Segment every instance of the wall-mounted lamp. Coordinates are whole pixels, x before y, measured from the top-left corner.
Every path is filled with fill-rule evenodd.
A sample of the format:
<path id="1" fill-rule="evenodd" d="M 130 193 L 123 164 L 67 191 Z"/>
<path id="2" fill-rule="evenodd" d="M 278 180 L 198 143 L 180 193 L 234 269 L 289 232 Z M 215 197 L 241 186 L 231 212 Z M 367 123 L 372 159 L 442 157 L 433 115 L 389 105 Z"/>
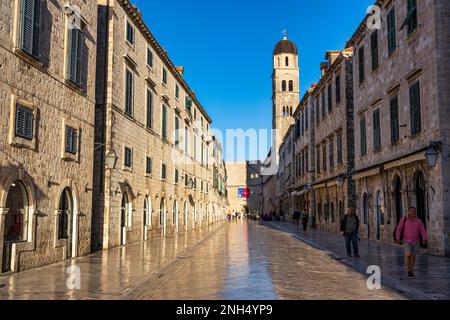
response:
<path id="1" fill-rule="evenodd" d="M 116 162 L 118 158 L 114 150 L 109 150 L 106 155 L 105 159 L 106 169 L 111 170 L 112 170 L 115 168 L 116 164 Z"/>
<path id="2" fill-rule="evenodd" d="M 425 157 L 429 168 L 433 168 L 436 167 L 437 162 L 440 149 L 440 144 L 437 142 L 431 142 L 425 153 Z"/>

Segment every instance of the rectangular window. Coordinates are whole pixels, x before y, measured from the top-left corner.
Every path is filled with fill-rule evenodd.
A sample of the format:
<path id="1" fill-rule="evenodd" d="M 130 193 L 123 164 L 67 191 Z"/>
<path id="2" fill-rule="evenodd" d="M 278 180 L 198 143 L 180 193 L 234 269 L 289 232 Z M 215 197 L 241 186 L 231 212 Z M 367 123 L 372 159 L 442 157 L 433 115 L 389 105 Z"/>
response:
<path id="1" fill-rule="evenodd" d="M 129 21 L 127 21 L 126 30 L 126 37 L 127 41 L 131 44 L 134 44 L 134 28 Z"/>
<path id="2" fill-rule="evenodd" d="M 335 79 L 335 90 L 336 98 L 335 96 L 336 102 L 336 104 L 339 104 L 341 101 L 341 86 L 340 75 L 337 75 Z"/>
<path id="3" fill-rule="evenodd" d="M 339 132 L 337 136 L 337 154 L 338 160 L 337 158 L 338 164 L 339 165 L 341 165 L 343 162 L 343 154 L 342 137 L 342 132 Z"/>
<path id="4" fill-rule="evenodd" d="M 325 91 L 323 91 L 322 94 L 322 118 L 324 118 L 326 114 L 326 104 Z"/>
<path id="5" fill-rule="evenodd" d="M 201 181 L 201 192 L 203 192 L 203 181 Z"/>
<path id="6" fill-rule="evenodd" d="M 163 105 L 162 108 L 162 133 L 161 133 L 163 138 L 166 139 L 167 139 L 167 109 L 166 105 Z"/>
<path id="7" fill-rule="evenodd" d="M 163 163 L 161 166 L 161 178 L 162 180 L 166 180 L 166 164 Z"/>
<path id="8" fill-rule="evenodd" d="M 417 4 L 416 0 L 407 0 L 408 2 L 408 9 L 407 20 L 408 30 L 408 34 L 410 34 L 414 31 L 415 31 L 418 25 L 417 12 Z"/>
<path id="9" fill-rule="evenodd" d="M 305 110 L 305 127 L 306 131 L 308 130 L 309 126 L 308 116 L 309 112 L 308 111 L 308 107 L 306 107 Z"/>
<path id="10" fill-rule="evenodd" d="M 21 50 L 34 57 L 39 58 L 40 31 L 41 23 L 41 0 L 21 0 L 20 27 L 20 46 Z"/>
<path id="11" fill-rule="evenodd" d="M 175 147 L 179 148 L 180 146 L 180 132 L 179 118 L 177 117 L 175 117 Z"/>
<path id="12" fill-rule="evenodd" d="M 199 159 L 197 157 L 197 135 L 194 135 L 194 160 L 195 160 Z"/>
<path id="13" fill-rule="evenodd" d="M 147 64 L 149 67 L 153 67 L 153 54 L 150 48 L 147 48 Z"/>
<path id="14" fill-rule="evenodd" d="M 132 116 L 133 114 L 134 92 L 134 79 L 133 74 L 130 70 L 126 69 L 126 74 L 125 93 L 125 111 L 128 115 Z"/>
<path id="15" fill-rule="evenodd" d="M 186 108 L 190 110 L 192 107 L 192 98 L 188 96 L 186 96 L 185 100 L 185 104 Z"/>
<path id="16" fill-rule="evenodd" d="M 328 87 L 328 112 L 330 113 L 332 110 L 332 87 L 330 84 Z"/>
<path id="17" fill-rule="evenodd" d="M 204 147 L 203 143 L 200 143 L 201 147 L 201 165 L 204 165 Z"/>
<path id="18" fill-rule="evenodd" d="M 72 154 L 76 154 L 77 152 L 77 130 L 74 128 L 67 126 L 66 125 L 65 145 L 65 151 L 70 153 Z"/>
<path id="19" fill-rule="evenodd" d="M 399 140 L 399 119 L 398 100 L 398 96 L 396 95 L 397 96 L 391 98 L 390 101 L 390 105 L 391 135 L 391 143 L 394 144 L 398 142 Z"/>
<path id="20" fill-rule="evenodd" d="M 411 128 L 411 134 L 415 134 L 420 133 L 422 129 L 421 126 L 421 114 L 420 89 L 420 85 L 419 81 L 416 81 L 410 88 L 410 106 Z"/>
<path id="21" fill-rule="evenodd" d="M 175 169 L 175 183 L 176 185 L 179 181 L 179 170 L 177 169 Z"/>
<path id="22" fill-rule="evenodd" d="M 82 86 L 82 65 L 83 43 L 83 33 L 79 30 L 75 28 L 69 30 L 69 43 L 68 41 L 69 49 L 68 47 L 69 57 L 68 62 L 69 66 L 68 71 L 68 78 L 70 81 L 78 86 Z"/>
<path id="23" fill-rule="evenodd" d="M 372 32 L 371 37 L 371 52 L 372 66 L 372 70 L 376 70 L 377 69 L 379 65 L 378 56 L 378 30 L 376 30 Z"/>
<path id="24" fill-rule="evenodd" d="M 130 168 L 132 167 L 132 150 L 130 148 L 126 147 L 125 146 L 124 157 L 124 166 Z"/>
<path id="25" fill-rule="evenodd" d="M 16 112 L 15 135 L 22 138 L 29 140 L 33 140 L 34 119 L 34 115 L 33 110 L 27 108 L 17 104 L 16 108 Z"/>
<path id="26" fill-rule="evenodd" d="M 178 100 L 179 96 L 179 87 L 177 84 L 175 87 L 175 96 Z"/>
<path id="27" fill-rule="evenodd" d="M 323 172 L 326 172 L 327 170 L 327 151 L 326 144 L 325 142 L 322 146 L 322 168 Z"/>
<path id="28" fill-rule="evenodd" d="M 189 135 L 188 128 L 189 127 L 185 126 L 185 138 L 184 136 L 185 142 L 185 150 L 184 150 L 186 154 L 189 154 Z"/>
<path id="29" fill-rule="evenodd" d="M 152 158 L 150 157 L 146 157 L 146 174 L 151 175 L 152 173 Z"/>
<path id="30" fill-rule="evenodd" d="M 165 84 L 167 84 L 167 71 L 164 67 L 162 73 L 162 82 Z"/>
<path id="31" fill-rule="evenodd" d="M 316 125 L 318 125 L 320 120 L 320 113 L 319 102 L 319 98 L 316 98 L 316 99 L 315 103 L 316 101 L 315 107 L 316 105 L 315 112 Z"/>
<path id="32" fill-rule="evenodd" d="M 319 174 L 320 172 L 320 146 L 317 146 L 316 149 L 316 173 Z"/>
<path id="33" fill-rule="evenodd" d="M 391 54 L 395 51 L 397 45 L 396 44 L 396 32 L 395 13 L 395 7 L 393 7 L 389 12 L 387 18 L 387 24 L 388 44 L 388 53 Z"/>
<path id="34" fill-rule="evenodd" d="M 330 169 L 333 173 L 334 165 L 334 140 L 332 139 L 330 139 L 329 146 L 329 157 L 330 165 Z"/>
<path id="35" fill-rule="evenodd" d="M 362 83 L 365 79 L 365 71 L 364 50 L 364 46 L 362 46 L 359 48 L 358 55 L 359 73 L 359 82 Z"/>
<path id="36" fill-rule="evenodd" d="M 306 173 L 310 172 L 309 171 L 309 159 L 308 152 L 308 148 L 306 148 L 305 151 L 305 161 Z"/>
<path id="37" fill-rule="evenodd" d="M 373 132 L 374 146 L 374 150 L 379 150 L 381 147 L 381 137 L 380 118 L 380 109 L 378 109 L 373 112 Z"/>
<path id="38" fill-rule="evenodd" d="M 146 124 L 147 128 L 152 128 L 153 116 L 153 95 L 151 91 L 149 90 L 147 90 L 147 115 Z"/>
<path id="39" fill-rule="evenodd" d="M 365 118 L 361 118 L 360 121 L 360 150 L 361 156 L 366 155 L 367 153 L 367 149 L 366 130 L 366 120 Z"/>

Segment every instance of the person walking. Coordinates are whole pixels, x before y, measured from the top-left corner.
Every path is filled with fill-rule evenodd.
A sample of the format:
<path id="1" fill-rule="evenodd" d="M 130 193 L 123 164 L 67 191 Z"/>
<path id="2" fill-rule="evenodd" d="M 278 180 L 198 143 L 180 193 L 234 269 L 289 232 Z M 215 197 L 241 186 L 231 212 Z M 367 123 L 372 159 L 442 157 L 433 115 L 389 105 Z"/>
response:
<path id="1" fill-rule="evenodd" d="M 309 217 L 307 212 L 305 211 L 302 218 L 302 222 L 303 230 L 306 237 L 307 234 L 307 228 L 309 220 Z"/>
<path id="2" fill-rule="evenodd" d="M 283 209 L 281 209 L 279 214 L 280 216 L 280 220 L 283 224 L 284 220 L 284 213 Z"/>
<path id="3" fill-rule="evenodd" d="M 344 217 L 341 222 L 340 230 L 345 238 L 346 247 L 348 256 L 351 257 L 352 251 L 353 246 L 353 252 L 355 257 L 359 258 L 358 239 L 359 223 L 360 225 L 359 219 L 354 213 L 353 208 L 348 208 L 348 213 Z"/>
<path id="4" fill-rule="evenodd" d="M 427 241 L 427 233 L 425 227 L 423 223 L 417 216 L 415 207 L 410 207 L 408 211 L 408 216 L 403 217 L 397 227 L 396 232 L 396 240 L 398 244 L 403 244 L 405 256 L 405 263 L 407 270 L 407 274 L 408 278 L 416 278 L 414 272 L 416 257 L 419 252 L 420 245 L 426 245 Z"/>
<path id="5" fill-rule="evenodd" d="M 299 211 L 295 211 L 293 215 L 293 220 L 295 225 L 296 223 L 297 231 L 299 228 L 300 217 L 301 215 Z"/>

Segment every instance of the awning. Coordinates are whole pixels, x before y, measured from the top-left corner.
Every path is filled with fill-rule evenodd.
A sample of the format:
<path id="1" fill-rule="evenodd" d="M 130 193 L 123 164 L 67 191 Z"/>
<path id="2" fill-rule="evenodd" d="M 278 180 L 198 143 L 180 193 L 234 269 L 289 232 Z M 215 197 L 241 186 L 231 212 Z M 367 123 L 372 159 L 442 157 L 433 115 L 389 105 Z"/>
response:
<path id="1" fill-rule="evenodd" d="M 357 174 L 353 175 L 353 180 L 359 180 L 367 177 L 376 175 L 380 173 L 380 167 L 377 167 L 377 168 L 365 171 L 362 172 Z"/>
<path id="2" fill-rule="evenodd" d="M 424 161 L 426 160 L 425 156 L 425 152 L 420 152 L 398 160 L 396 161 L 391 162 L 385 165 L 384 166 L 385 171 L 386 170 L 404 165 L 414 162 L 420 161 Z"/>

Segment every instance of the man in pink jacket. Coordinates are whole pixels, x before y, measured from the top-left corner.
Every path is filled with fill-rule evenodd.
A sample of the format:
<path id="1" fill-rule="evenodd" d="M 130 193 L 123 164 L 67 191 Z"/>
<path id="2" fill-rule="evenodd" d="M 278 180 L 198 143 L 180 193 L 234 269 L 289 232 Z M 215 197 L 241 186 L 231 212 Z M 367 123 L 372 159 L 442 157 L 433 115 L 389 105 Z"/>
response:
<path id="1" fill-rule="evenodd" d="M 423 223 L 416 215 L 416 210 L 413 206 L 409 210 L 407 217 L 403 217 L 397 227 L 396 232 L 396 239 L 398 244 L 404 242 L 405 258 L 405 263 L 407 267 L 408 274 L 408 278 L 415 278 L 414 271 L 416 256 L 419 252 L 421 241 L 423 245 L 426 245 L 427 235 L 425 227 Z"/>

